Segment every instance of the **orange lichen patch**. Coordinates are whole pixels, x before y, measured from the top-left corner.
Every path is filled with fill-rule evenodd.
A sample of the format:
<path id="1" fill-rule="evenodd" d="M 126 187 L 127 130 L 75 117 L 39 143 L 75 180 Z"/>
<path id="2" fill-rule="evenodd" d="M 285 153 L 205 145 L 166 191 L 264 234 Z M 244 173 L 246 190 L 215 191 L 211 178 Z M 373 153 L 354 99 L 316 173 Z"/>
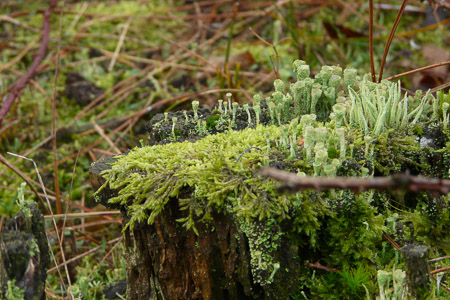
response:
<path id="1" fill-rule="evenodd" d="M 300 136 L 297 142 L 298 147 L 299 146 L 303 146 L 304 142 L 304 140 L 303 136 Z"/>

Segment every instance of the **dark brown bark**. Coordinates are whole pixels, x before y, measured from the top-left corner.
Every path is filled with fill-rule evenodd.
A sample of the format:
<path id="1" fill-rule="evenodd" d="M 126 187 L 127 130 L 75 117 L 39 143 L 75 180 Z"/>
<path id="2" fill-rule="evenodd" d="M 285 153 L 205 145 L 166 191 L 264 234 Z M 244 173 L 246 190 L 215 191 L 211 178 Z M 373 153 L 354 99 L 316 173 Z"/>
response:
<path id="1" fill-rule="evenodd" d="M 157 219 L 153 225 L 141 225 L 125 232 L 128 262 L 127 279 L 127 299 L 148 299 L 154 289 L 157 299 L 250 299 L 251 294 L 257 294 L 259 288 L 252 285 L 252 280 L 250 268 L 250 255 L 246 246 L 246 237 L 236 226 L 231 218 L 225 215 L 214 214 L 212 223 L 207 225 L 198 223 L 198 236 L 191 230 L 184 229 L 176 219 L 182 217 L 174 199 L 169 203 L 161 216 Z"/>
<path id="2" fill-rule="evenodd" d="M 45 299 L 45 289 L 46 273 L 50 263 L 50 253 L 46 236 L 44 219 L 36 204 L 32 202 L 26 202 L 20 212 L 10 220 L 6 224 L 0 236 L 1 259 L 0 272 L 1 289 L 0 294 L 0 299 L 6 299 L 6 291 L 8 284 L 14 283 L 15 286 L 24 292 L 24 299 Z"/>
<path id="3" fill-rule="evenodd" d="M 413 299 L 425 299 L 429 291 L 430 276 L 429 273 L 429 266 L 428 262 L 429 258 L 429 253 L 430 249 L 425 245 L 416 244 L 412 244 L 399 249 L 405 261 L 406 267 L 406 273 L 408 289 L 408 292 Z"/>
<path id="4" fill-rule="evenodd" d="M 270 283 L 258 281 L 257 278 L 268 279 L 271 275 L 272 269 L 252 272 L 249 238 L 258 237 L 260 232 L 267 235 L 267 228 L 271 227 L 269 236 L 275 237 L 281 232 L 287 231 L 291 224 L 285 224 L 286 228 L 281 228 L 277 225 L 268 226 L 265 222 L 254 223 L 252 234 L 245 233 L 233 214 L 218 212 L 211 209 L 212 220 L 206 224 L 200 221 L 196 223 L 198 235 L 191 229 L 187 229 L 177 220 L 186 217 L 187 212 L 179 210 L 178 199 L 173 198 L 167 203 L 162 213 L 158 216 L 153 224 L 136 224 L 133 229 L 124 231 L 126 249 L 127 269 L 127 299 L 148 299 L 153 296 L 158 299 L 288 299 L 293 287 L 298 287 L 300 277 L 297 273 L 302 267 L 298 253 L 298 247 L 286 237 L 277 240 L 278 245 L 272 253 L 273 259 L 284 267 L 276 271 Z M 91 181 L 96 190 L 105 182 L 100 175 L 102 169 L 110 167 L 102 159 L 91 167 Z M 106 188 L 97 195 L 97 199 L 108 207 L 114 208 L 106 201 L 117 192 Z M 128 218 L 123 207 L 118 207 L 122 209 L 125 225 Z M 267 242 L 275 242 L 270 237 Z"/>

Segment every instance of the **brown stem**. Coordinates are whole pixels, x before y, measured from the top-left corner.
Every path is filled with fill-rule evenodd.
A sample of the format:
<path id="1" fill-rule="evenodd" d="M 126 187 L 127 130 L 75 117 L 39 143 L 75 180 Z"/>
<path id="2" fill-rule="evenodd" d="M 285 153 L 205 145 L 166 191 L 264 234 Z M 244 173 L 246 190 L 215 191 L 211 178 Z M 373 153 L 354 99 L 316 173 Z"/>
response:
<path id="1" fill-rule="evenodd" d="M 427 190 L 447 194 L 450 190 L 450 179 L 440 179 L 426 178 L 419 176 L 412 176 L 405 174 L 399 174 L 394 176 L 369 178 L 341 177 L 315 177 L 307 176 L 300 177 L 295 174 L 271 168 L 264 167 L 261 173 L 264 176 L 287 183 L 287 185 L 281 188 L 293 191 L 301 190 L 311 188 L 318 190 L 335 188 L 340 189 L 350 189 L 357 192 L 372 189 L 386 190 L 399 189 L 403 189 L 412 191 Z"/>
<path id="2" fill-rule="evenodd" d="M 438 67 L 448 65 L 450 64 L 450 61 L 446 61 L 444 62 L 438 63 L 423 67 L 412 70 L 402 73 L 386 78 L 386 80 L 391 80 L 404 76 L 409 75 L 414 73 L 423 71 L 429 69 Z"/>
<path id="3" fill-rule="evenodd" d="M 380 67 L 380 71 L 379 75 L 378 82 L 381 82 L 385 63 L 390 46 L 390 45 L 392 41 L 397 27 L 400 21 L 400 19 L 404 11 L 406 6 L 407 0 L 403 0 L 400 8 L 398 12 L 397 16 L 395 20 L 386 44 L 381 62 Z"/>
<path id="4" fill-rule="evenodd" d="M 431 275 L 436 274 L 441 272 L 448 271 L 450 270 L 450 266 L 445 267 L 441 268 L 431 271 L 430 274 Z"/>
<path id="5" fill-rule="evenodd" d="M 317 269 L 324 270 L 328 272 L 333 272 L 337 273 L 341 272 L 339 270 L 335 268 L 331 268 L 323 265 L 318 261 L 314 263 L 312 263 L 308 261 L 306 261 L 306 264 L 308 267 Z"/>
<path id="6" fill-rule="evenodd" d="M 26 73 L 26 74 L 19 79 L 13 90 L 7 97 L 5 101 L 0 110 L 0 126 L 3 121 L 13 104 L 16 98 L 20 96 L 20 92 L 25 88 L 28 82 L 34 75 L 36 70 L 45 56 L 49 40 L 50 30 L 50 26 L 49 22 L 51 10 L 56 6 L 58 0 L 52 0 L 50 3 L 48 8 L 44 11 L 43 24 L 42 35 L 42 39 L 40 47 L 35 57 L 31 66 Z"/>
<path id="7" fill-rule="evenodd" d="M 376 82 L 374 62 L 373 47 L 373 0 L 369 0 L 369 42 L 370 60 L 371 70 L 372 82 Z"/>

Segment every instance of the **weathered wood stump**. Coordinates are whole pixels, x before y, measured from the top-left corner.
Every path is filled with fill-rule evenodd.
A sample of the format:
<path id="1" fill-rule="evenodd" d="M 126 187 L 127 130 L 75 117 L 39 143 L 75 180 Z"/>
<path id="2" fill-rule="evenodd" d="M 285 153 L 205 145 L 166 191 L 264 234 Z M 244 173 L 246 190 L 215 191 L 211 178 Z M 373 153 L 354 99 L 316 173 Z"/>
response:
<path id="1" fill-rule="evenodd" d="M 50 265 L 50 255 L 47 238 L 46 239 L 44 218 L 34 202 L 24 202 L 19 213 L 7 222 L 4 227 L 0 236 L 1 260 L 0 272 L 1 288 L 1 295 L 2 299 L 45 299 L 45 283 L 47 275 L 46 272 Z"/>
<path id="2" fill-rule="evenodd" d="M 428 261 L 429 259 L 429 252 L 430 250 L 428 246 L 419 244 L 412 244 L 402 248 L 400 250 L 406 264 L 406 275 L 408 288 L 408 292 L 413 299 L 420 299 L 429 293 L 430 275 L 429 276 L 430 269 Z"/>
<path id="3" fill-rule="evenodd" d="M 366 296 L 366 286 L 350 286 L 346 280 L 336 280 L 309 268 L 316 268 L 327 271 L 339 268 L 348 274 L 366 268 L 374 270 L 384 265 L 374 267 L 374 259 L 383 248 L 381 242 L 387 204 L 405 203 L 413 210 L 419 200 L 407 204 L 407 194 L 400 200 L 388 193 L 368 192 L 356 195 L 349 191 L 303 191 L 291 193 L 280 192 L 278 183 L 261 175 L 261 166 L 267 166 L 304 176 L 327 176 L 372 177 L 410 170 L 415 174 L 426 174 L 430 177 L 443 178 L 447 169 L 442 149 L 446 146 L 446 135 L 437 126 L 428 140 L 435 152 L 412 145 L 418 138 L 409 134 L 408 126 L 417 124 L 421 112 L 432 110 L 407 106 L 414 100 L 400 97 L 400 86 L 386 81 L 378 85 L 366 80 L 359 81 L 356 70 L 326 67 L 312 80 L 309 67 L 302 60 L 293 63 L 298 82 L 289 84 L 290 93 L 284 94 L 287 86 L 280 80 L 274 81 L 275 93 L 264 101 L 256 94 L 252 104 L 239 105 L 230 94 L 211 110 L 199 108 L 199 101 L 192 101 L 193 111 L 158 113 L 147 123 L 148 146 L 136 148 L 121 156 L 98 161 L 90 168 L 92 184 L 97 191 L 94 197 L 108 208 L 122 210 L 127 262 L 127 296 L 131 299 L 147 299 L 153 294 L 158 299 L 288 299 L 303 294 L 310 298 L 341 295 L 356 299 Z M 445 211 L 434 206 L 428 195 L 419 201 L 429 200 L 429 217 L 444 215 Z M 384 108 L 375 114 L 367 114 L 361 100 L 374 109 Z M 417 98 L 422 106 L 430 101 L 418 94 Z M 412 109 L 419 111 L 415 117 L 407 113 Z M 368 124 L 365 119 L 379 116 Z M 440 244 L 437 238 L 429 245 Z M 447 231 L 441 230 L 437 236 L 444 235 Z M 326 281 L 335 289 L 327 288 Z M 349 97 L 345 91 L 353 91 Z"/>
<path id="4" fill-rule="evenodd" d="M 262 222 L 256 225 L 238 225 L 231 214 L 211 212 L 212 220 L 207 224 L 199 222 L 197 228 L 198 234 L 181 226 L 177 220 L 187 215 L 180 209 L 177 202 L 174 198 L 167 205 L 153 225 L 137 224 L 131 231 L 129 228 L 124 231 L 127 263 L 127 299 L 149 299 L 153 294 L 158 299 L 286 299 L 292 291 L 290 287 L 295 286 L 299 277 L 294 275 L 292 270 L 299 270 L 301 266 L 298 256 L 298 247 L 279 237 L 282 230 L 279 226 L 270 226 Z M 264 251 L 265 243 L 278 245 L 271 255 L 274 261 L 278 261 L 286 268 L 278 270 L 279 264 L 258 273 L 251 273 L 252 260 L 250 247 Z M 109 158 L 98 162 L 91 169 L 91 181 L 95 189 L 99 188 L 104 181 L 99 174 L 104 170 L 111 167 L 107 164 L 114 160 Z M 99 201 L 108 207 L 118 209 L 117 205 L 113 206 L 105 200 L 115 194 L 113 190 L 107 188 L 97 195 Z M 246 234 L 252 234 L 256 237 L 260 235 L 259 245 L 250 245 Z M 124 224 L 128 222 L 129 218 L 123 209 Z"/>

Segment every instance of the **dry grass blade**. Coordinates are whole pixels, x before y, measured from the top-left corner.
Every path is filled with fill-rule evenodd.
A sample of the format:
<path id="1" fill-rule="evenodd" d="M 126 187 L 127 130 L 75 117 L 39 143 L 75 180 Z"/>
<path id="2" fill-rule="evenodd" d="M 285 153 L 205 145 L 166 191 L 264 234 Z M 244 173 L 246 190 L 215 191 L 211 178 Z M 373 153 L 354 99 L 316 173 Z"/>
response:
<path id="1" fill-rule="evenodd" d="M 111 61 L 109 66 L 108 68 L 108 72 L 111 72 L 113 69 L 123 44 L 130 25 L 133 18 L 134 17 L 130 16 L 127 21 L 120 36 L 120 38 L 118 42 Z"/>
<path id="2" fill-rule="evenodd" d="M 102 211 L 98 212 L 93 212 L 73 213 L 58 214 L 50 215 L 45 215 L 44 218 L 47 219 L 53 218 L 57 219 L 62 218 L 71 218 L 90 217 L 107 216 L 120 215 L 120 211 Z"/>
<path id="3" fill-rule="evenodd" d="M 47 195 L 46 189 L 45 187 L 37 165 L 34 160 L 23 156 L 8 152 L 6 152 L 10 155 L 20 158 L 24 159 L 33 163 L 34 167 L 46 199 L 50 214 L 53 216 L 53 212 L 51 208 L 51 204 Z M 56 232 L 58 244 L 59 244 L 61 256 L 64 262 L 66 261 L 65 256 L 63 249 L 62 241 L 60 237 L 60 232 L 59 234 L 58 226 L 54 217 L 52 217 L 52 222 L 54 226 Z M 69 271 L 68 273 L 67 265 L 65 265 L 66 277 L 70 285 Z M 57 264 L 56 260 L 52 251 L 51 252 L 52 256 L 56 266 Z M 61 281 L 62 286 L 63 284 L 64 289 L 66 289 L 64 283 L 60 273 Z M 52 249 L 51 244 L 47 237 L 50 249 Z M 72 299 L 74 299 L 73 295 L 70 290 L 70 292 L 72 297 Z M 58 267 L 58 269 L 58 274 L 60 271 Z"/>
<path id="4" fill-rule="evenodd" d="M 59 28 L 58 45 L 56 57 L 56 64 L 55 68 L 53 86 L 52 109 L 52 133 L 53 137 L 52 144 L 53 156 L 54 170 L 54 183 L 56 202 L 56 212 L 60 215 L 62 212 L 62 208 L 60 196 L 59 177 L 59 173 L 57 161 L 57 134 L 56 136 L 57 128 L 56 124 L 57 112 L 56 106 L 57 90 L 57 81 L 59 73 L 60 52 L 61 46 L 62 24 L 62 14 L 60 14 L 59 23 Z M 69 286 L 71 285 L 69 279 Z"/>
<path id="5" fill-rule="evenodd" d="M 40 39 L 40 37 L 37 37 L 28 44 L 16 57 L 7 63 L 2 65 L 0 65 L 0 72 L 1 72 L 10 68 L 15 64 L 21 60 L 29 51 L 35 47 L 37 43 Z"/>
<path id="6" fill-rule="evenodd" d="M 47 271 L 49 273 L 53 272 L 59 268 L 65 266 L 63 267 L 67 268 L 67 264 L 71 263 L 82 258 L 99 250 L 104 246 L 100 245 L 85 252 L 81 254 L 63 262 L 63 263 L 56 266 L 52 268 Z M 119 237 L 114 239 L 107 242 L 106 244 L 111 244 L 120 242 L 123 238 L 122 236 Z"/>
<path id="7" fill-rule="evenodd" d="M 40 201 L 42 205 L 47 211 L 47 213 L 50 213 L 50 209 L 45 205 L 44 201 L 41 196 L 34 187 L 33 184 L 38 185 L 40 184 L 30 178 L 11 163 L 3 156 L 0 153 L 0 162 L 17 174 L 18 176 L 24 180 L 31 189 L 34 194 L 35 194 Z"/>
<path id="8" fill-rule="evenodd" d="M 22 26 L 22 27 L 38 34 L 39 30 L 29 25 L 19 21 L 7 15 L 1 15 L 0 17 L 0 21 L 4 21 L 9 22 L 18 26 Z M 1 66 L 0 68 L 1 70 Z"/>
<path id="9" fill-rule="evenodd" d="M 266 41 L 259 35 L 250 27 L 249 30 L 261 41 L 265 44 L 272 47 L 274 51 L 276 58 L 277 62 L 276 67 L 274 65 L 272 60 L 271 58 L 271 62 L 274 74 L 275 74 L 276 79 L 279 79 L 279 67 L 280 63 L 279 60 L 279 56 L 276 48 L 275 45 L 272 44 Z"/>
<path id="10" fill-rule="evenodd" d="M 94 128 L 98 134 L 106 140 L 107 142 L 116 153 L 116 154 L 120 154 L 122 153 L 115 145 L 112 141 L 105 133 L 103 129 L 93 120 L 91 121 L 94 126 Z"/>

